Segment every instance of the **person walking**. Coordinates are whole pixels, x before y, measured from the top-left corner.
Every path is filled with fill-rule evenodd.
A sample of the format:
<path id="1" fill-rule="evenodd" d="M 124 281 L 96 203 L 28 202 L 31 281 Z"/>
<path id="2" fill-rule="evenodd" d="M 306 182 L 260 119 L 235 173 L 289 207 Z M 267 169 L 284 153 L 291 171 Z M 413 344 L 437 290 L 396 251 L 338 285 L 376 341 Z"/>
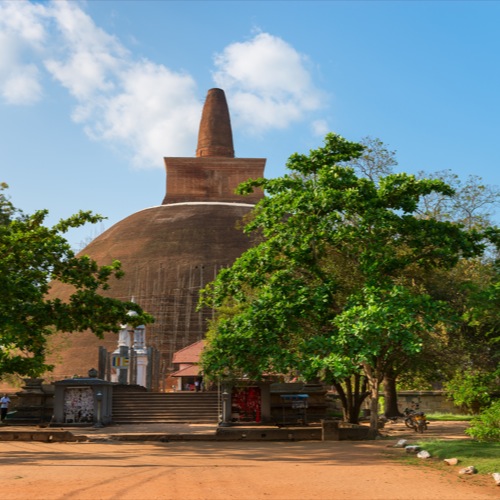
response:
<path id="1" fill-rule="evenodd" d="M 7 394 L 5 392 L 2 397 L 1 399 L 0 397 L 0 407 L 1 415 L 0 413 L 1 422 L 3 423 L 7 415 L 9 405 L 11 401 Z"/>

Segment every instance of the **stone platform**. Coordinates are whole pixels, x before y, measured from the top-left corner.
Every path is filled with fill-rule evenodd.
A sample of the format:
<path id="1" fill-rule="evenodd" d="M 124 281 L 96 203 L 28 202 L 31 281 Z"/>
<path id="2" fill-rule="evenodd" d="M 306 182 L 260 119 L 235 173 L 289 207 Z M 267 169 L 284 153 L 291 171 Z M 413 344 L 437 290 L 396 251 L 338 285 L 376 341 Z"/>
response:
<path id="1" fill-rule="evenodd" d="M 321 424 L 314 424 L 303 426 L 249 425 L 234 424 L 226 427 L 215 424 L 135 424 L 111 425 L 103 427 L 83 426 L 17 426 L 6 424 L 0 425 L 0 441 L 82 442 L 89 441 L 223 441 L 302 441 L 341 440 L 363 440 L 368 438 L 366 426 L 357 426 L 359 429 L 345 428 L 339 428 L 337 424 L 331 430 L 325 422 L 324 428 Z"/>
<path id="2" fill-rule="evenodd" d="M 0 427 L 0 441 L 82 442 L 87 441 L 185 441 L 280 441 L 321 440 L 322 430 L 320 426 L 282 427 L 270 426 L 239 426 L 221 427 L 217 425 L 199 424 L 148 424 L 126 425 L 112 425 L 104 427 L 61 427 L 13 426 L 5 424 Z"/>

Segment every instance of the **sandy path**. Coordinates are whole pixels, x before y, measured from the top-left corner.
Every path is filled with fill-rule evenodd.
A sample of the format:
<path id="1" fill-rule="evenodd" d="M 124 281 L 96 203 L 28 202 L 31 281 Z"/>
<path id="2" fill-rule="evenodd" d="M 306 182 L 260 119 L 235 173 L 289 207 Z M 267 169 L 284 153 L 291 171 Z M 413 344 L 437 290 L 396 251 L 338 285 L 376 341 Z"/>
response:
<path id="1" fill-rule="evenodd" d="M 476 500 L 500 498 L 500 487 L 496 487 L 491 478 L 459 477 L 456 471 L 441 471 L 428 468 L 403 465 L 394 459 L 404 451 L 388 447 L 388 441 L 365 442 L 177 442 L 163 443 L 157 442 L 129 443 L 125 442 L 73 443 L 2 442 L 0 460 L 0 499 L 95 500 L 99 499 L 142 500 L 156 499 L 189 500 L 223 500 L 227 499 L 250 500 L 394 500 Z M 401 437 L 405 432 L 397 426 L 389 432 Z M 461 437 L 458 430 L 451 437 Z M 435 426 L 433 433 L 439 434 L 439 429 Z"/>

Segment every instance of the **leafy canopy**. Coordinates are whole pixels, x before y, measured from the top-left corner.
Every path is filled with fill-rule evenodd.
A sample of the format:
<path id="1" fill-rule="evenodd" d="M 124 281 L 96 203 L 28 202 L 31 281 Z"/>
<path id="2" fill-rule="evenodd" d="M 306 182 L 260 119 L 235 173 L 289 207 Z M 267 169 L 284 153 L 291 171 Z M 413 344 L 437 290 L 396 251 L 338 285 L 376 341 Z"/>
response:
<path id="1" fill-rule="evenodd" d="M 152 318 L 135 303 L 105 297 L 100 293 L 109 287 L 108 281 L 112 277 L 119 278 L 123 275 L 118 260 L 106 266 L 100 266 L 87 255 L 76 256 L 63 235 L 70 229 L 102 220 L 101 216 L 86 212 L 81 212 L 50 227 L 44 226 L 47 210 L 40 210 L 28 216 L 15 209 L 4 192 L 0 192 L 0 289 L 1 293 L 0 308 L 0 377 L 5 374 L 18 374 L 24 376 L 36 376 L 51 368 L 45 363 L 48 337 L 56 331 L 69 332 L 89 330 L 101 337 L 107 331 L 118 332 L 121 322 L 138 324 L 151 322 Z M 51 284 L 54 280 L 71 286 L 72 292 L 67 303 L 50 296 Z M 138 312 L 135 316 L 126 315 L 130 311 Z M 0 191 L 5 190 L 7 186 L 3 184 Z"/>
<path id="2" fill-rule="evenodd" d="M 422 348 L 426 336 L 439 330 L 449 314 L 441 303 L 426 295 L 422 284 L 413 278 L 417 268 L 428 273 L 438 269 L 451 269 L 461 260 L 481 255 L 486 247 L 486 238 L 496 234 L 429 217 L 419 217 L 418 208 L 423 197 L 436 193 L 443 197 L 452 196 L 454 191 L 441 179 L 421 179 L 402 173 L 377 177 L 359 177 L 347 162 L 362 161 L 363 145 L 350 142 L 335 134 L 328 134 L 324 146 L 308 153 L 292 155 L 287 164 L 290 173 L 280 178 L 249 180 L 238 187 L 241 195 L 262 187 L 267 195 L 256 207 L 244 230 L 259 235 L 260 242 L 241 256 L 232 267 L 221 271 L 214 282 L 203 291 L 201 303 L 214 309 L 216 314 L 208 336 L 208 346 L 203 356 L 204 372 L 214 377 L 240 376 L 259 377 L 266 373 L 296 373 L 306 378 L 347 376 L 363 367 L 376 383 L 383 374 L 383 369 L 400 356 L 412 356 Z"/>

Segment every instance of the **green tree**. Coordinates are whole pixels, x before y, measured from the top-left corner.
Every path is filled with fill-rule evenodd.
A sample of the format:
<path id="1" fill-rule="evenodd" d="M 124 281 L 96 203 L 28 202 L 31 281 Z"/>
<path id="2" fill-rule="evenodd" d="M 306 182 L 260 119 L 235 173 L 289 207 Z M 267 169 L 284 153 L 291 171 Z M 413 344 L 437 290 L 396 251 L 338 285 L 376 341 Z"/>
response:
<path id="1" fill-rule="evenodd" d="M 477 416 L 472 420 L 469 428 L 465 430 L 466 434 L 479 441 L 484 442 L 500 442 L 500 400 L 497 400 L 488 407 L 483 410 L 480 415 Z"/>
<path id="2" fill-rule="evenodd" d="M 480 177 L 471 175 L 464 181 L 448 169 L 429 175 L 430 178 L 442 180 L 452 187 L 454 192 L 452 196 L 447 197 L 439 193 L 432 193 L 422 198 L 418 210 L 418 216 L 461 224 L 465 229 L 476 229 L 488 235 L 490 241 L 484 254 L 480 257 L 472 259 L 461 259 L 456 267 L 450 270 L 437 270 L 433 273 L 414 278 L 425 282 L 425 288 L 434 296 L 446 301 L 454 310 L 456 320 L 453 328 L 449 333 L 446 344 L 437 346 L 437 349 L 422 351 L 426 356 L 413 366 L 412 372 L 423 375 L 429 380 L 444 380 L 453 379 L 457 384 L 457 373 L 463 375 L 471 370 L 476 374 L 493 374 L 500 366 L 500 345 L 498 337 L 498 319 L 500 312 L 500 279 L 498 263 L 498 232 L 492 225 L 492 215 L 500 200 L 500 192 L 498 188 L 486 185 Z M 463 377 L 464 389 L 466 391 L 468 377 Z M 426 174 L 421 172 L 418 177 L 423 178 Z"/>
<path id="3" fill-rule="evenodd" d="M 392 174 L 375 180 L 356 176 L 353 168 L 345 165 L 362 155 L 364 147 L 329 133 L 324 147 L 311 151 L 309 155 L 293 154 L 286 165 L 291 173 L 277 179 L 255 179 L 242 184 L 238 191 L 243 194 L 260 187 L 268 194 L 257 206 L 244 231 L 260 233 L 261 243 L 248 251 L 229 268 L 222 271 L 202 295 L 202 304 L 215 308 L 216 314 L 203 360 L 205 372 L 224 378 L 229 370 L 255 378 L 265 373 L 296 373 L 308 380 L 318 376 L 328 381 L 350 378 L 362 367 L 370 382 L 372 396 L 378 389 L 375 382 L 382 372 L 374 365 L 381 360 L 369 352 L 383 354 L 394 333 L 388 325 L 375 327 L 368 300 L 373 294 L 394 297 L 386 305 L 405 326 L 394 338 L 395 350 L 409 357 L 420 349 L 425 328 L 434 329 L 444 318 L 433 315 L 435 323 L 429 324 L 425 314 L 439 309 L 439 303 L 426 298 L 426 309 L 421 306 L 419 316 L 411 319 L 411 305 L 423 300 L 423 290 L 413 285 L 407 271 L 417 268 L 426 271 L 453 268 L 460 259 L 479 255 L 485 248 L 483 232 L 473 229 L 467 231 L 457 224 L 415 216 L 422 197 L 435 192 L 452 196 L 453 190 L 440 179 L 420 179 L 404 174 Z M 361 322 L 367 323 L 361 330 L 376 331 L 363 346 L 364 335 L 348 336 L 352 326 Z M 360 314 L 364 306 L 369 308 L 356 320 L 352 315 L 354 310 Z M 338 349 L 339 344 L 347 347 L 343 352 Z"/>
<path id="4" fill-rule="evenodd" d="M 400 414 L 397 404 L 397 383 L 400 379 L 406 387 L 422 387 L 423 382 L 429 389 L 433 382 L 442 382 L 445 377 L 452 376 L 458 367 L 468 366 L 472 363 L 476 370 L 496 369 L 500 353 L 491 333 L 492 319 L 499 317 L 498 303 L 493 297 L 497 281 L 491 259 L 496 253 L 496 246 L 492 245 L 486 255 L 480 259 L 462 259 L 455 268 L 422 273 L 419 268 L 411 279 L 424 284 L 424 288 L 437 298 L 449 302 L 454 309 L 456 317 L 453 329 L 449 328 L 446 342 L 427 342 L 417 356 L 402 358 L 401 362 L 390 367 L 384 377 L 384 414 L 389 417 Z M 500 189 L 484 184 L 480 177 L 471 175 L 464 181 L 449 169 L 433 173 L 419 172 L 418 178 L 440 179 L 453 189 L 452 195 L 436 192 L 421 197 L 417 211 L 418 217 L 435 219 L 464 225 L 466 229 L 475 228 L 485 229 L 492 225 L 492 215 L 500 200 Z M 380 177 L 390 174 L 397 163 L 394 151 L 390 151 L 382 141 L 366 136 L 360 141 L 365 149 L 361 157 L 348 163 L 356 172 L 377 182 Z"/>
<path id="5" fill-rule="evenodd" d="M 6 183 L 2 182 L 0 184 L 0 225 L 4 225 L 9 223 L 12 219 L 17 211 L 10 199 L 6 193 L 8 186 Z"/>
<path id="6" fill-rule="evenodd" d="M 452 379 L 445 384 L 445 387 L 455 404 L 478 415 L 482 410 L 491 404 L 492 400 L 492 394 L 498 386 L 500 375 L 500 369 L 493 371 L 482 371 L 469 368 L 457 371 Z"/>
<path id="7" fill-rule="evenodd" d="M 482 280 L 477 279 L 467 285 L 467 294 L 463 302 L 461 328 L 458 335 L 453 339 L 452 345 L 459 360 L 452 377 L 445 386 L 456 404 L 466 406 L 476 414 L 488 403 L 492 393 L 497 389 L 500 375 L 500 337 L 499 333 L 500 301 L 500 278 L 496 264 L 488 266 L 489 276 L 485 273 L 481 273 Z"/>
<path id="8" fill-rule="evenodd" d="M 103 217 L 86 212 L 81 212 L 50 227 L 44 225 L 47 213 L 44 209 L 31 215 L 26 215 L 15 209 L 3 191 L 7 187 L 4 183 L 0 197 L 1 219 L 0 224 L 0 377 L 6 374 L 17 374 L 23 376 L 37 376 L 51 368 L 46 362 L 47 338 L 56 331 L 72 332 L 89 330 L 99 336 L 109 331 L 118 332 L 121 323 L 150 323 L 153 319 L 136 304 L 105 297 L 99 293 L 108 288 L 108 282 L 111 277 L 120 278 L 123 274 L 117 261 L 105 266 L 100 266 L 87 255 L 76 256 L 63 235 L 70 229 L 99 221 Z M 49 295 L 51 284 L 55 280 L 72 286 L 73 291 L 68 301 L 64 302 Z M 131 310 L 138 314 L 134 316 L 126 315 Z"/>
<path id="9" fill-rule="evenodd" d="M 430 337 L 441 330 L 441 320 L 446 312 L 444 305 L 435 301 L 429 296 L 398 285 L 386 286 L 364 287 L 358 296 L 353 296 L 350 302 L 342 312 L 332 321 L 337 328 L 336 340 L 329 357 L 325 361 L 329 363 L 335 363 L 339 356 L 344 357 L 348 356 L 353 363 L 361 366 L 369 381 L 371 392 L 371 411 L 372 427 L 376 428 L 378 416 L 378 397 L 380 384 L 387 374 L 396 369 L 405 359 L 410 358 L 421 352 L 424 344 L 428 342 Z"/>

